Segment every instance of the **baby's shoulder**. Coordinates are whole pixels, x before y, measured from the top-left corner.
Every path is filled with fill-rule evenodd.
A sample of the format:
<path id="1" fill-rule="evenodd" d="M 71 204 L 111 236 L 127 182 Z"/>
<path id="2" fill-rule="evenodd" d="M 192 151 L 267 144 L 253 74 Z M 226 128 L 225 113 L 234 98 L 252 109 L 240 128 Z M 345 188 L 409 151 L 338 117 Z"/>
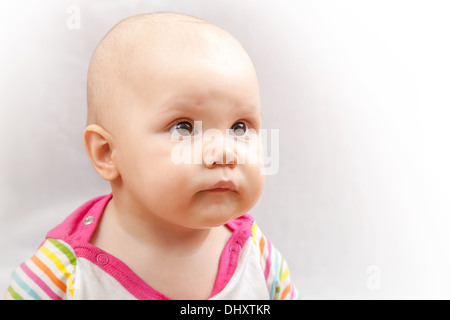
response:
<path id="1" fill-rule="evenodd" d="M 11 282 L 7 292 L 6 298 L 18 300 L 27 299 L 33 299 L 37 300 L 46 299 L 51 299 L 56 300 L 72 298 L 74 293 L 74 282 L 77 259 L 72 247 L 60 239 L 47 238 L 32 257 L 24 262 L 13 271 Z"/>
<path id="2" fill-rule="evenodd" d="M 266 281 L 267 288 L 271 299 L 298 299 L 298 294 L 295 288 L 291 282 L 290 271 L 287 263 L 283 256 L 264 234 L 261 229 L 254 220 L 251 226 L 251 245 L 253 245 L 262 272 Z"/>

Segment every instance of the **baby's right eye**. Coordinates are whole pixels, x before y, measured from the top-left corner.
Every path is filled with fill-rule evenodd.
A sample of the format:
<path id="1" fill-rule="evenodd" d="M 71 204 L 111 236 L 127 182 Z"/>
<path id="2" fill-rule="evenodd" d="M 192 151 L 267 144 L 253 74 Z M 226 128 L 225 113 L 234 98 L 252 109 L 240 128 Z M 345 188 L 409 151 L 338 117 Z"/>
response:
<path id="1" fill-rule="evenodd" d="M 183 121 L 181 122 L 180 122 L 170 128 L 170 132 L 173 134 L 175 130 L 175 132 L 182 136 L 189 136 L 193 134 L 193 125 L 187 121 Z"/>

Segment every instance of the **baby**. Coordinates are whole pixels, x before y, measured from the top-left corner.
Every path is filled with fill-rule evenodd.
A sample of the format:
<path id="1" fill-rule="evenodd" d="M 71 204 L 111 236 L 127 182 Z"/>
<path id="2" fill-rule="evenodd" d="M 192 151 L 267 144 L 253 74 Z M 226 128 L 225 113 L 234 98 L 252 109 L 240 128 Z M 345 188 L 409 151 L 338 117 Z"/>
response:
<path id="1" fill-rule="evenodd" d="M 89 67 L 87 84 L 88 124 L 84 133 L 84 142 L 89 157 L 97 173 L 104 179 L 110 182 L 112 193 L 86 202 L 49 233 L 37 253 L 14 271 L 6 299 L 296 299 L 298 294 L 291 282 L 286 261 L 262 233 L 247 211 L 253 207 L 262 193 L 264 182 L 263 165 L 259 141 L 258 150 L 249 147 L 250 141 L 257 141 L 261 122 L 258 81 L 252 62 L 237 40 L 220 28 L 197 18 L 177 13 L 153 13 L 130 17 L 120 22 L 109 31 L 95 50 Z M 189 149 L 195 144 L 201 148 L 200 161 L 174 162 L 174 147 L 179 151 Z M 201 131 L 228 132 L 222 137 L 216 134 L 214 139 L 202 139 Z"/>

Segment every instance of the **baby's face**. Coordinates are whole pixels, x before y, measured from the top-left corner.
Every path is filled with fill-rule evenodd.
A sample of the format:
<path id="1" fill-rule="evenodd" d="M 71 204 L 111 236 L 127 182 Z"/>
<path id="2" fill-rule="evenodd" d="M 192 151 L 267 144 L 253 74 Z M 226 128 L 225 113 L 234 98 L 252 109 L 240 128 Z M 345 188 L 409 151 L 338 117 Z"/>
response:
<path id="1" fill-rule="evenodd" d="M 222 53 L 208 47 L 182 48 L 163 53 L 144 51 L 134 56 L 121 85 L 120 103 L 125 104 L 126 110 L 114 134 L 112 157 L 120 173 L 120 192 L 134 202 L 138 208 L 165 222 L 189 228 L 206 228 L 220 225 L 247 212 L 257 201 L 263 189 L 264 175 L 260 173 L 264 163 L 260 155 L 259 131 L 261 124 L 259 92 L 257 80 L 252 65 L 239 54 Z M 216 183 L 229 181 L 234 185 L 235 190 L 209 191 Z M 209 139 L 204 134 L 214 129 L 223 134 L 220 139 Z M 186 164 L 176 160 L 177 156 L 190 151 L 192 156 Z M 250 147 L 249 137 L 258 142 L 258 148 Z M 194 159 L 199 146 L 201 161 Z M 254 156 L 258 161 L 249 161 Z M 201 133 L 198 125 L 201 120 Z"/>

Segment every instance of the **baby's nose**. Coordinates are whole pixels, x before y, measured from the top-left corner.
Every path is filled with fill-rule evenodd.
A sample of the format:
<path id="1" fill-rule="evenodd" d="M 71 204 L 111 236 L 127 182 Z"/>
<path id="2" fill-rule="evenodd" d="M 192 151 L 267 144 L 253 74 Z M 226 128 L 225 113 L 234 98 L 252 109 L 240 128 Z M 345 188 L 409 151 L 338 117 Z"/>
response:
<path id="1" fill-rule="evenodd" d="M 238 163 L 237 155 L 235 151 L 234 144 L 226 143 L 226 139 L 221 139 L 221 141 L 216 141 L 206 144 L 203 149 L 203 163 L 206 167 L 210 168 L 214 167 L 218 165 L 229 165 L 227 166 L 235 167 Z"/>

